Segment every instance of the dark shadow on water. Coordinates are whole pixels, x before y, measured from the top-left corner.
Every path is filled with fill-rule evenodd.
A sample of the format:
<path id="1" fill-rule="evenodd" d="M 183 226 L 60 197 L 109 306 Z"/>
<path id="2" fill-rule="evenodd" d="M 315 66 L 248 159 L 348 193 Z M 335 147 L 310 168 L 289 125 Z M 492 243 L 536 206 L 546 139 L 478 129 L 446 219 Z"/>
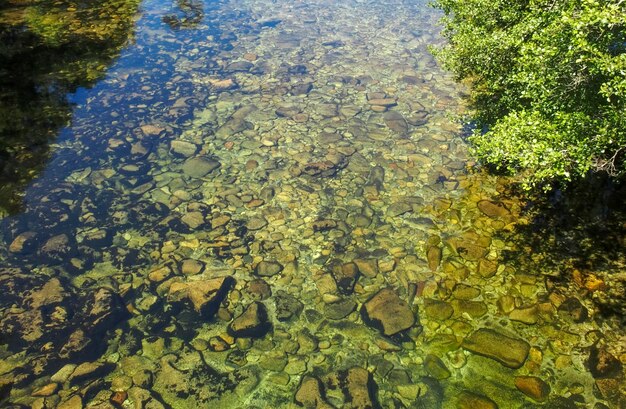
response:
<path id="1" fill-rule="evenodd" d="M 38 1 L 3 1 L 0 6 L 0 216 L 4 213 L 14 214 L 22 209 L 22 193 L 30 181 L 42 171 L 49 157 L 49 143 L 56 138 L 61 128 L 71 119 L 72 107 L 67 98 L 68 94 L 75 92 L 80 87 L 90 87 L 101 79 L 122 48 L 133 35 L 134 19 L 139 4 L 139 0 L 124 0 L 113 2 L 98 0 L 87 3 L 78 0 Z"/>
<path id="2" fill-rule="evenodd" d="M 604 175 L 593 175 L 562 190 L 558 189 L 548 194 L 538 194 L 528 202 L 525 212 L 530 222 L 517 228 L 510 237 L 518 250 L 505 254 L 506 260 L 517 264 L 521 273 L 551 275 L 551 281 L 578 291 L 583 295 L 592 297 L 603 313 L 610 315 L 617 314 L 624 316 L 626 312 L 626 297 L 622 275 L 626 270 L 626 182 L 612 180 Z M 599 283 L 594 277 L 604 282 Z"/>

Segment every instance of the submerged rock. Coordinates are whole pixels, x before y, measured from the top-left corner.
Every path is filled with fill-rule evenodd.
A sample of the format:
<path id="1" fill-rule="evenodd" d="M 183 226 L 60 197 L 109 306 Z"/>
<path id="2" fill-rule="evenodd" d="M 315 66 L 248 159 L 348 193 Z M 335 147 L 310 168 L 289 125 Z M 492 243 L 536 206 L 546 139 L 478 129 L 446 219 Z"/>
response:
<path id="1" fill-rule="evenodd" d="M 54 265 L 69 261 L 69 259 L 77 254 L 76 244 L 74 240 L 70 238 L 67 234 L 59 234 L 48 239 L 39 250 L 39 255 L 43 262 Z"/>
<path id="2" fill-rule="evenodd" d="M 357 304 L 355 301 L 350 298 L 344 298 L 332 303 L 324 305 L 324 315 L 328 318 L 334 320 L 340 320 L 346 317 L 354 311 L 356 310 Z"/>
<path id="3" fill-rule="evenodd" d="M 390 336 L 411 328 L 415 323 L 416 319 L 409 305 L 399 297 L 393 289 L 386 288 L 381 290 L 364 303 L 361 309 L 361 315 L 365 323 L 379 330 L 385 335 Z"/>
<path id="4" fill-rule="evenodd" d="M 400 134 L 404 134 L 408 132 L 408 125 L 404 117 L 398 112 L 393 110 L 384 113 L 383 117 L 384 121 L 388 128 L 395 132 Z"/>
<path id="5" fill-rule="evenodd" d="M 221 163 L 217 160 L 213 158 L 206 156 L 200 156 L 191 158 L 185 161 L 182 167 L 183 173 L 193 178 L 202 178 L 220 167 Z"/>
<path id="6" fill-rule="evenodd" d="M 463 391 L 458 395 L 457 400 L 457 409 L 498 409 L 498 405 L 494 401 L 487 397 L 482 395 L 467 391 Z"/>
<path id="7" fill-rule="evenodd" d="M 357 280 L 359 276 L 359 270 L 355 263 L 347 263 L 335 262 L 331 268 L 331 272 L 336 283 L 338 289 L 340 293 L 344 295 L 348 295 L 352 293 L 356 284 Z"/>
<path id="8" fill-rule="evenodd" d="M 305 375 L 302 380 L 295 395 L 295 403 L 308 409 L 332 409 L 333 407 L 326 400 L 323 386 L 320 380 L 313 376 Z"/>
<path id="9" fill-rule="evenodd" d="M 477 205 L 480 211 L 487 216 L 491 218 L 502 218 L 510 216 L 510 212 L 505 205 L 499 202 L 495 202 L 487 200 L 482 200 L 477 203 Z"/>
<path id="10" fill-rule="evenodd" d="M 190 304 L 196 312 L 200 313 L 204 317 L 212 317 L 217 311 L 220 305 L 236 281 L 231 276 L 225 276 L 206 280 L 200 280 L 174 283 L 169 287 L 168 301 L 175 304 L 177 303 Z"/>
<path id="11" fill-rule="evenodd" d="M 469 351 L 495 360 L 499 362 L 503 365 L 515 369 L 520 368 L 526 360 L 531 346 L 525 341 L 517 338 L 513 338 L 491 329 L 482 328 L 473 333 L 463 341 L 462 347 Z"/>
<path id="12" fill-rule="evenodd" d="M 609 352 L 607 351 L 605 347 L 595 345 L 591 347 L 589 357 L 587 364 L 592 375 L 596 378 L 606 378 L 618 376 L 621 374 L 623 365 L 620 361 Z"/>
<path id="13" fill-rule="evenodd" d="M 259 276 L 264 277 L 270 277 L 275 275 L 281 272 L 284 267 L 280 263 L 273 261 L 261 261 L 255 268 L 254 273 Z"/>
<path id="14" fill-rule="evenodd" d="M 290 294 L 285 291 L 280 290 L 276 292 L 274 299 L 276 304 L 276 318 L 282 322 L 287 321 L 293 318 L 297 318 L 303 310 L 304 304 L 294 296 Z"/>
<path id="15" fill-rule="evenodd" d="M 81 316 L 83 323 L 83 327 L 90 335 L 99 335 L 110 329 L 122 321 L 128 318 L 129 314 L 122 298 L 117 293 L 110 289 L 106 288 L 99 288 L 87 295 L 82 302 L 83 307 L 81 312 Z"/>
<path id="16" fill-rule="evenodd" d="M 343 371 L 338 374 L 341 389 L 344 393 L 346 406 L 353 409 L 369 409 L 379 407 L 378 403 L 375 399 L 374 392 L 376 386 L 372 376 L 365 368 L 355 367 L 345 371 Z"/>
<path id="17" fill-rule="evenodd" d="M 537 401 L 543 401 L 547 399 L 550 393 L 551 389 L 549 385 L 544 381 L 538 377 L 530 376 L 517 376 L 514 381 L 516 388 L 526 395 Z"/>
<path id="18" fill-rule="evenodd" d="M 253 302 L 246 308 L 244 312 L 230 323 L 228 327 L 228 333 L 233 337 L 256 338 L 262 337 L 270 331 L 272 327 L 271 323 L 268 318 L 266 307 L 260 302 Z"/>

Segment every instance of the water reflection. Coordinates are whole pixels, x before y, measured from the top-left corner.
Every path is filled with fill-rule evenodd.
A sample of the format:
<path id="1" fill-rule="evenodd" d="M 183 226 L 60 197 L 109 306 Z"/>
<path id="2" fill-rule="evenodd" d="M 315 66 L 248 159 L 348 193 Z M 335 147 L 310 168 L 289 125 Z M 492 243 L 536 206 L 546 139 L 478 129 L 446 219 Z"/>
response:
<path id="1" fill-rule="evenodd" d="M 66 97 L 80 87 L 90 87 L 102 77 L 123 46 L 133 36 L 133 21 L 139 2 L 135 0 L 121 0 L 113 2 L 104 0 L 86 3 L 82 1 L 63 0 L 54 2 L 24 1 L 3 2 L 0 12 L 0 213 L 15 213 L 21 210 L 23 191 L 29 182 L 40 173 L 49 157 L 49 146 L 63 126 L 68 125 L 73 108 Z"/>

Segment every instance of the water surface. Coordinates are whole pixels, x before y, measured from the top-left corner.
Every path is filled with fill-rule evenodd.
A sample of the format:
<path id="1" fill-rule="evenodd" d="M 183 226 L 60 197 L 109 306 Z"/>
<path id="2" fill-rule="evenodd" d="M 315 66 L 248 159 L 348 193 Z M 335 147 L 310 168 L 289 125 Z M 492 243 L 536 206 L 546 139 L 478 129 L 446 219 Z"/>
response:
<path id="1" fill-rule="evenodd" d="M 582 267 L 569 255 L 554 259 L 550 249 L 529 239 L 550 240 L 557 227 L 539 232 L 508 180 L 483 173 L 469 157 L 459 118 L 465 112 L 464 89 L 437 65 L 428 48 L 440 44 L 437 12 L 422 1 L 369 2 L 365 1 L 145 1 L 100 2 L 90 7 L 69 1 L 46 10 L 17 6 L 3 10 L 3 33 L 31 33 L 20 50 L 48 50 L 47 59 L 35 68 L 24 63 L 30 54 L 17 54 L 2 72 L 3 107 L 26 117 L 1 129 L 25 144 L 2 146 L 5 173 L 0 274 L 1 398 L 8 404 L 42 407 L 211 407 L 424 408 L 619 407 L 623 402 L 624 338 L 616 319 L 599 316 L 599 305 L 609 306 L 612 314 L 621 307 L 593 294 L 621 294 L 603 274 L 623 256 Z M 556 279 L 567 272 L 573 283 Z"/>

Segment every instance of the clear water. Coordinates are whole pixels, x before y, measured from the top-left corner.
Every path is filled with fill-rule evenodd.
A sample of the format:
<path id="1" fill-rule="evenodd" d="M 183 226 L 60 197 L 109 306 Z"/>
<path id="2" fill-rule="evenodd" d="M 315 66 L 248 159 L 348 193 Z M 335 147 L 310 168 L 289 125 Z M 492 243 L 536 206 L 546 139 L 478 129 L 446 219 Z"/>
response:
<path id="1" fill-rule="evenodd" d="M 173 407 L 245 408 L 285 407 L 424 408 L 619 407 L 624 403 L 622 362 L 626 361 L 624 334 L 619 322 L 623 288 L 608 273 L 622 274 L 623 226 L 603 213 L 598 220 L 612 220 L 618 237 L 588 233 L 589 218 L 538 219 L 514 193 L 512 181 L 483 173 L 470 158 L 459 119 L 465 111 L 464 88 L 437 65 L 428 48 L 440 44 L 438 13 L 422 1 L 272 1 L 145 1 L 140 4 L 132 1 L 6 6 L 1 23 L 9 62 L 3 68 L 2 221 L 0 255 L 1 398 L 4 404 L 32 407 Z M 609 250 L 592 241 L 599 236 L 614 245 Z"/>

